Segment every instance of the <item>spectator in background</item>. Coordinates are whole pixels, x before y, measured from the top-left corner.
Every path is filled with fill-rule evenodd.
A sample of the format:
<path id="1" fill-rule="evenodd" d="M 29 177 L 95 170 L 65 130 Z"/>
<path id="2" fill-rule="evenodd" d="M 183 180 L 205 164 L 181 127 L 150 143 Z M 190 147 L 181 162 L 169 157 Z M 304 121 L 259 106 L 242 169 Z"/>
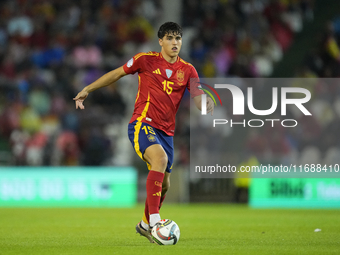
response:
<path id="1" fill-rule="evenodd" d="M 7 29 L 9 35 L 12 36 L 18 36 L 20 39 L 25 40 L 29 38 L 33 33 L 34 29 L 32 20 L 29 16 L 25 15 L 23 10 L 19 8 L 17 10 L 16 8 L 14 13 L 8 22 Z"/>
<path id="2" fill-rule="evenodd" d="M 74 48 L 73 55 L 73 57 L 74 65 L 79 68 L 88 67 L 93 67 L 98 68 L 102 61 L 102 53 L 100 49 L 94 43 L 89 40 L 88 40 L 83 43 L 84 44 L 78 46 Z"/>

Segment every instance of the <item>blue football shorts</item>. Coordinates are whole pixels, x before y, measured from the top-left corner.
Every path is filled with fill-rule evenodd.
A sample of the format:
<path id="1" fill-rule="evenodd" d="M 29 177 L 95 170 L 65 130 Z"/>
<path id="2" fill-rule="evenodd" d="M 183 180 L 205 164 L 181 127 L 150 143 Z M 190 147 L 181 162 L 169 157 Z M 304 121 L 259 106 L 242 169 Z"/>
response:
<path id="1" fill-rule="evenodd" d="M 136 120 L 128 125 L 128 135 L 134 149 L 140 158 L 145 161 L 150 171 L 150 164 L 143 157 L 145 150 L 150 146 L 154 144 L 160 144 L 163 148 L 166 153 L 168 158 L 168 162 L 166 172 L 171 173 L 174 155 L 173 142 L 173 136 L 169 136 L 164 132 L 158 129 L 154 128 L 150 125 L 144 122 L 140 122 Z"/>

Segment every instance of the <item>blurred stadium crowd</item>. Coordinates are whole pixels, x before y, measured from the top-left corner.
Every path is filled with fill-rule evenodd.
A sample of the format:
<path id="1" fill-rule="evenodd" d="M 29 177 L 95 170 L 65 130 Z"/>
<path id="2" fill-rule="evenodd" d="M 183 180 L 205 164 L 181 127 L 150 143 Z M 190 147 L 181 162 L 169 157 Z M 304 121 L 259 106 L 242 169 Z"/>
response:
<path id="1" fill-rule="evenodd" d="M 184 6 L 183 10 L 192 10 L 183 14 L 183 25 L 193 26 L 198 29 L 197 37 L 193 39 L 190 56 L 194 65 L 202 76 L 207 77 L 219 77 L 235 75 L 241 77 L 259 77 L 268 76 L 272 74 L 274 63 L 280 61 L 283 54 L 293 42 L 294 34 L 300 32 L 303 28 L 304 21 L 313 21 L 313 1 L 307 0 L 294 0 L 296 1 L 282 0 L 269 1 L 257 0 L 227 1 L 191 1 L 183 1 Z"/>
<path id="2" fill-rule="evenodd" d="M 0 66 L 1 112 L 0 122 L 1 138 L 1 161 L 16 165 L 102 165 L 114 155 L 114 136 L 109 124 L 119 122 L 126 113 L 126 104 L 119 89 L 113 86 L 94 93 L 87 102 L 87 111 L 76 111 L 72 99 L 81 89 L 107 72 L 123 64 L 136 53 L 136 48 L 150 41 L 155 32 L 154 23 L 161 11 L 157 1 L 138 1 L 134 0 L 124 1 L 67 1 L 63 0 L 47 1 L 18 1 L 1 1 L 0 43 L 1 47 L 0 54 L 1 62 Z M 11 153 L 5 153 L 9 149 Z"/>
<path id="3" fill-rule="evenodd" d="M 127 123 L 132 113 L 137 87 L 136 77 L 127 78 L 115 85 L 94 92 L 85 103 L 85 111 L 76 111 L 72 99 L 81 89 L 107 72 L 123 64 L 136 53 L 149 49 L 155 37 L 163 10 L 161 1 L 151 0 L 81 0 L 77 1 L 55 0 L 17 0 L 13 1 L 1 1 L 0 14 L 0 164 L 22 165 L 132 165 L 133 152 L 127 138 Z M 271 75 L 274 67 L 294 40 L 294 35 L 303 30 L 304 23 L 313 21 L 313 0 L 190 0 L 182 2 L 182 24 L 184 28 L 193 28 L 195 32 L 190 41 L 189 59 L 185 59 L 194 65 L 201 77 L 267 77 Z M 276 161 L 292 151 L 300 151 L 309 146 L 315 146 L 319 151 L 339 146 L 339 137 L 333 137 L 340 125 L 340 109 L 339 90 L 336 84 L 323 86 L 320 82 L 314 86 L 313 100 L 315 115 L 312 122 L 302 122 L 301 135 L 278 132 L 271 137 L 258 133 L 250 133 L 244 147 L 261 158 L 270 157 Z M 296 75 L 300 77 L 338 77 L 340 56 L 339 44 L 340 32 L 340 20 L 330 23 L 317 49 L 312 50 Z M 186 94 L 177 118 L 175 142 L 176 164 L 189 165 L 189 96 Z"/>

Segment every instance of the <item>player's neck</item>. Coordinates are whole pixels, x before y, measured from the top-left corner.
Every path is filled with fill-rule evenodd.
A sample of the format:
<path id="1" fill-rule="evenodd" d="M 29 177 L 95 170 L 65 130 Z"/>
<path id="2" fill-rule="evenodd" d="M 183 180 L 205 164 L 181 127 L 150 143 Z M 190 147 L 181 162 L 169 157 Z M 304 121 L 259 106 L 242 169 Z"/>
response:
<path id="1" fill-rule="evenodd" d="M 172 64 L 176 62 L 178 57 L 179 56 L 172 57 L 168 55 L 162 50 L 161 53 L 164 59 L 168 62 Z"/>

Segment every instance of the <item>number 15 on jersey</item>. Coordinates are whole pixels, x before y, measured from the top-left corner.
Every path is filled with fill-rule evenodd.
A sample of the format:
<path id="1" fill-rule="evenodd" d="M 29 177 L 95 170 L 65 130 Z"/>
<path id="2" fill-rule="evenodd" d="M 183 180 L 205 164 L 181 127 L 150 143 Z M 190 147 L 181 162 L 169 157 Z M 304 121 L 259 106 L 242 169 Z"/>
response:
<path id="1" fill-rule="evenodd" d="M 163 90 L 167 92 L 166 93 L 170 95 L 172 92 L 173 88 L 170 86 L 174 84 L 174 83 L 170 81 L 165 80 L 161 83 L 165 86 L 163 86 Z"/>

